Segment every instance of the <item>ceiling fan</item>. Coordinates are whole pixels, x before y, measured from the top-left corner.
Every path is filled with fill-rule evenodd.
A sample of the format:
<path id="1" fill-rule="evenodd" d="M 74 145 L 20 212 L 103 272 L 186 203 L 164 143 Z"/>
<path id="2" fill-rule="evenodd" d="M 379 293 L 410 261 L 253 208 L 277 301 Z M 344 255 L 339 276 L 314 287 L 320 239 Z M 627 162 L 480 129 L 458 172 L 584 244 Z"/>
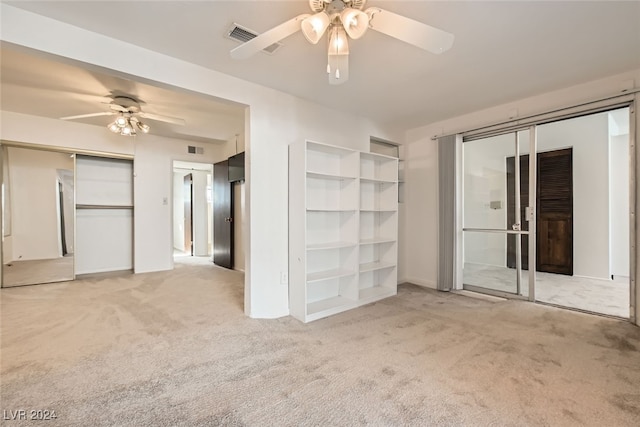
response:
<path id="1" fill-rule="evenodd" d="M 301 14 L 259 35 L 247 42 L 231 50 L 231 56 L 236 59 L 244 59 L 293 34 L 300 30 L 310 43 L 317 44 L 328 29 L 328 57 L 327 72 L 330 84 L 342 84 L 348 80 L 348 38 L 357 39 L 363 36 L 368 28 L 382 33 L 432 53 L 439 54 L 451 48 L 454 38 L 452 34 L 409 18 L 375 7 L 371 7 L 363 11 L 366 0 L 308 0 L 313 14 Z"/>
<path id="2" fill-rule="evenodd" d="M 62 117 L 61 120 L 72 120 L 84 118 L 103 116 L 117 116 L 113 122 L 107 125 L 108 129 L 113 132 L 125 136 L 135 136 L 137 133 L 136 128 L 146 134 L 150 131 L 150 126 L 140 120 L 145 119 L 170 123 L 184 126 L 186 123 L 183 119 L 155 114 L 143 112 L 140 106 L 141 102 L 133 97 L 127 96 L 113 96 L 108 104 L 111 111 L 93 113 Z"/>

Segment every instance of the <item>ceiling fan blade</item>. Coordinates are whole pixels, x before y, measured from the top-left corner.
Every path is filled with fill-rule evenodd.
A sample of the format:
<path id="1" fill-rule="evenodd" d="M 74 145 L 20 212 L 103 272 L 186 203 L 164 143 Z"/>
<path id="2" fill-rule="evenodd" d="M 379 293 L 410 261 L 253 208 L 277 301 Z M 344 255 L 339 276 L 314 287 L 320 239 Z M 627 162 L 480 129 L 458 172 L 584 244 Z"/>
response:
<path id="1" fill-rule="evenodd" d="M 140 117 L 147 119 L 169 123 L 183 126 L 187 124 L 184 119 L 166 116 L 151 113 L 143 112 L 136 114 Z"/>
<path id="2" fill-rule="evenodd" d="M 451 48 L 454 41 L 454 35 L 439 29 L 400 15 L 374 7 L 365 10 L 370 19 L 370 28 L 435 54 L 441 53 Z"/>
<path id="3" fill-rule="evenodd" d="M 235 48 L 231 50 L 230 54 L 235 59 L 244 59 L 285 38 L 300 30 L 301 26 L 302 20 L 310 16 L 310 14 L 301 14 L 263 33 Z"/>
<path id="4" fill-rule="evenodd" d="M 116 114 L 117 113 L 111 112 L 102 112 L 98 113 L 94 113 L 78 115 L 62 117 L 59 119 L 64 120 L 73 120 L 77 119 L 93 117 L 104 116 L 108 116 Z"/>

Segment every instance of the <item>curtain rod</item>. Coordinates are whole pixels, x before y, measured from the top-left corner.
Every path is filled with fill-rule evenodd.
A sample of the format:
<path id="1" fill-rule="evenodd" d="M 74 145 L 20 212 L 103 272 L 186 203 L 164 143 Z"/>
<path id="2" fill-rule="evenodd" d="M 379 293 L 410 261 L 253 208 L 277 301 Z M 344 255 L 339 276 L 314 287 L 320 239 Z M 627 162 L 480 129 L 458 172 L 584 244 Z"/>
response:
<path id="1" fill-rule="evenodd" d="M 511 128 L 519 126 L 524 126 L 534 124 L 532 123 L 519 123 L 519 122 L 545 116 L 551 114 L 574 109 L 620 98 L 624 98 L 635 94 L 640 93 L 640 89 L 624 89 L 623 93 L 585 102 L 570 106 L 555 109 L 540 113 L 533 114 L 526 116 L 512 119 L 507 121 L 495 123 L 490 125 L 486 125 L 472 129 L 440 135 L 433 136 L 430 140 L 436 140 L 447 136 L 451 136 L 459 134 L 463 135 L 472 133 L 501 126 L 510 125 Z"/>

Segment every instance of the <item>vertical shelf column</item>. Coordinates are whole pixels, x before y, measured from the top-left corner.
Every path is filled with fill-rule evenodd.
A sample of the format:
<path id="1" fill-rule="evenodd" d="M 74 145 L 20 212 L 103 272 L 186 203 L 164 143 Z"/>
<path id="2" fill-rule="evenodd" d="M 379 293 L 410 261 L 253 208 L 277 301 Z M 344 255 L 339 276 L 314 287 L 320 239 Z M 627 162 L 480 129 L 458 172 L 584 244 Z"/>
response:
<path id="1" fill-rule="evenodd" d="M 359 191 L 358 172 L 358 151 L 311 142 L 290 146 L 290 310 L 293 316 L 304 322 L 310 321 L 353 308 L 357 305 L 358 289 L 357 281 L 358 267 L 358 195 Z"/>
<path id="2" fill-rule="evenodd" d="M 398 211 L 398 159 L 391 157 L 370 153 L 360 153 L 360 234 L 359 257 L 359 303 L 364 304 L 397 294 L 397 233 Z"/>

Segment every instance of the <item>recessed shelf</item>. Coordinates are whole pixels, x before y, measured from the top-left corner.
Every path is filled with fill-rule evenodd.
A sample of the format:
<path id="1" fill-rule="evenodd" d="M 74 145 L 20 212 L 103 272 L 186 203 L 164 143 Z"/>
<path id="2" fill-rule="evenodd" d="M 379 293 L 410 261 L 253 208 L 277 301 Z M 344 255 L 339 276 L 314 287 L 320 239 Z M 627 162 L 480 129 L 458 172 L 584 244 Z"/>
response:
<path id="1" fill-rule="evenodd" d="M 347 310 L 356 306 L 356 302 L 340 295 L 322 300 L 313 302 L 307 304 L 307 315 L 309 316 L 309 320 L 313 320 L 343 311 Z"/>
<path id="2" fill-rule="evenodd" d="M 312 273 L 307 273 L 307 283 L 311 283 L 319 281 L 332 279 L 352 275 L 356 273 L 350 270 L 344 269 L 333 269 L 331 270 L 323 271 Z"/>
<path id="3" fill-rule="evenodd" d="M 368 263 L 360 264 L 359 269 L 360 273 L 371 271 L 379 270 L 388 268 L 392 268 L 396 266 L 396 264 L 391 262 L 372 262 Z"/>
<path id="4" fill-rule="evenodd" d="M 397 209 L 385 209 L 381 208 L 379 209 L 361 209 L 360 212 L 369 212 L 373 213 L 380 212 L 397 212 Z"/>

